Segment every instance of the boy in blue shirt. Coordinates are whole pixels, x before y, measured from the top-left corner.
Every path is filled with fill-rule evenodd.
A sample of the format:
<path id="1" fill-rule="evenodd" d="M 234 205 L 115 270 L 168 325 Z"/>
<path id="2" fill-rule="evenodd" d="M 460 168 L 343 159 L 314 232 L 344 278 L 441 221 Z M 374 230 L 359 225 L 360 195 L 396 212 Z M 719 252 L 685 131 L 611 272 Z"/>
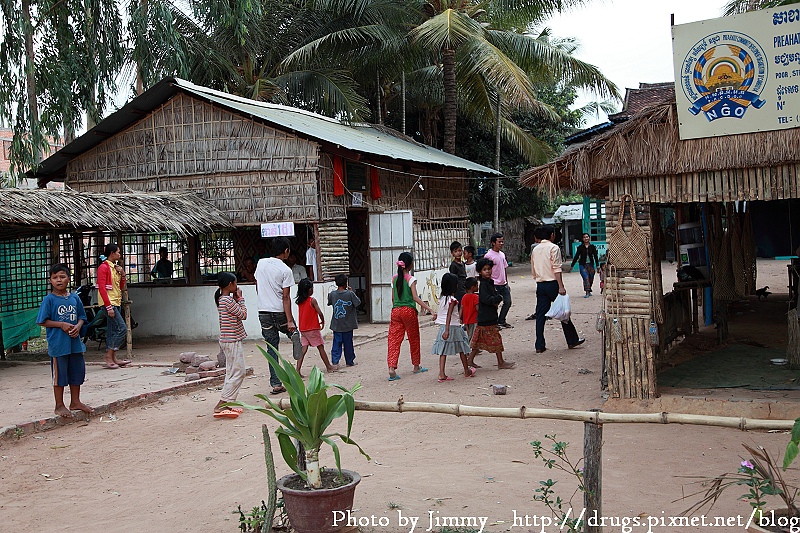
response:
<path id="1" fill-rule="evenodd" d="M 336 368 L 344 351 L 345 362 L 348 367 L 356 366 L 353 339 L 353 330 L 358 328 L 356 309 L 361 303 L 360 299 L 348 285 L 348 277 L 344 274 L 338 274 L 335 278 L 337 289 L 329 293 L 327 305 L 333 307 L 332 317 L 330 327 L 334 334 L 331 356 L 331 362 Z"/>
<path id="2" fill-rule="evenodd" d="M 57 264 L 50 269 L 50 281 L 53 291 L 43 299 L 36 323 L 47 328 L 48 353 L 51 358 L 51 369 L 55 401 L 55 413 L 65 418 L 73 418 L 72 410 L 79 410 L 92 415 L 93 409 L 80 401 L 80 388 L 85 378 L 85 370 L 84 353 L 86 348 L 80 337 L 81 329 L 87 318 L 82 302 L 77 295 L 70 293 L 68 289 L 71 274 L 67 265 Z M 67 385 L 70 389 L 71 400 L 69 410 L 64 404 L 64 389 Z"/>

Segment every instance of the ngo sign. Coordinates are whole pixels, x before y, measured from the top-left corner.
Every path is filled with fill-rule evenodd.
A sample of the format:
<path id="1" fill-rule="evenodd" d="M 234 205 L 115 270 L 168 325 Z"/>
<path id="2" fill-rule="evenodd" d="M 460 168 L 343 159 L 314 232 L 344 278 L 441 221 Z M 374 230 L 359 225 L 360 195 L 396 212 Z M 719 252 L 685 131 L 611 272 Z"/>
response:
<path id="1" fill-rule="evenodd" d="M 800 9 L 789 6 L 687 24 L 673 26 L 673 54 L 680 139 L 688 139 L 800 127 Z"/>

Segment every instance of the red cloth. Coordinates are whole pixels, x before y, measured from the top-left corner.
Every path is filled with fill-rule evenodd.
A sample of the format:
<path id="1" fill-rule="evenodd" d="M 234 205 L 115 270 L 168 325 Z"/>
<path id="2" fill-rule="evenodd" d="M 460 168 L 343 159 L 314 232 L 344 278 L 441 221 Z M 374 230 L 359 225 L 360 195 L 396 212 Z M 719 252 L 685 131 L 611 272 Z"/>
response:
<path id="1" fill-rule="evenodd" d="M 302 332 L 321 329 L 320 326 L 318 312 L 313 308 L 312 297 L 308 297 L 305 301 L 298 305 L 298 326 L 300 331 Z"/>
<path id="2" fill-rule="evenodd" d="M 465 325 L 477 323 L 477 308 L 479 300 L 479 295 L 476 293 L 466 293 L 462 298 L 461 302 L 462 310 L 462 323 Z"/>
<path id="3" fill-rule="evenodd" d="M 333 156 L 334 182 L 334 196 L 340 196 L 344 195 L 343 168 L 343 164 L 341 156 Z"/>
<path id="4" fill-rule="evenodd" d="M 382 195 L 380 187 L 380 182 L 379 178 L 378 169 L 374 167 L 371 167 L 370 172 L 370 193 L 372 199 L 381 199 Z"/>
<path id="5" fill-rule="evenodd" d="M 418 317 L 417 311 L 408 307 L 399 307 L 392 309 L 388 337 L 388 347 L 387 360 L 389 368 L 397 368 L 400 352 L 400 348 L 405 334 L 407 333 L 410 346 L 412 364 L 416 366 L 420 365 L 421 360 L 420 347 L 420 337 Z"/>

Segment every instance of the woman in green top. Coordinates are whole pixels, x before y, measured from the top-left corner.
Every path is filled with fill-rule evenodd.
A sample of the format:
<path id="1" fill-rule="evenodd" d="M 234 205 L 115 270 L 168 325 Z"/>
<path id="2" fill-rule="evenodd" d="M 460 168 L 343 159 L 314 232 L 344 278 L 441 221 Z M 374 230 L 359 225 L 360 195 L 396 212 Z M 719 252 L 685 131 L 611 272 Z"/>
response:
<path id="1" fill-rule="evenodd" d="M 416 279 L 409 273 L 413 268 L 413 256 L 407 252 L 403 252 L 396 263 L 398 270 L 392 281 L 393 307 L 391 315 L 388 337 L 388 353 L 387 358 L 389 373 L 388 381 L 394 381 L 401 378 L 396 372 L 399 358 L 400 348 L 406 332 L 408 336 L 414 373 L 427 372 L 427 368 L 421 367 L 420 340 L 417 305 L 433 314 L 433 310 L 426 303 L 419 298 L 416 287 Z"/>

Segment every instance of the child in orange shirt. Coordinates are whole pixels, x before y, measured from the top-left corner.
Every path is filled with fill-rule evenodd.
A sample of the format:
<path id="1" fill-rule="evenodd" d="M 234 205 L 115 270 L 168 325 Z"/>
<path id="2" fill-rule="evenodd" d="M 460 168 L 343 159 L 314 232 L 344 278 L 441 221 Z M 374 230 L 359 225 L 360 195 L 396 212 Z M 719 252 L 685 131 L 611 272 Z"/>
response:
<path id="1" fill-rule="evenodd" d="M 462 298 L 461 303 L 463 318 L 463 324 L 469 340 L 471 341 L 475 331 L 477 323 L 477 311 L 479 298 L 478 293 L 478 282 L 476 278 L 472 277 L 467 277 L 465 284 L 466 293 Z"/>

